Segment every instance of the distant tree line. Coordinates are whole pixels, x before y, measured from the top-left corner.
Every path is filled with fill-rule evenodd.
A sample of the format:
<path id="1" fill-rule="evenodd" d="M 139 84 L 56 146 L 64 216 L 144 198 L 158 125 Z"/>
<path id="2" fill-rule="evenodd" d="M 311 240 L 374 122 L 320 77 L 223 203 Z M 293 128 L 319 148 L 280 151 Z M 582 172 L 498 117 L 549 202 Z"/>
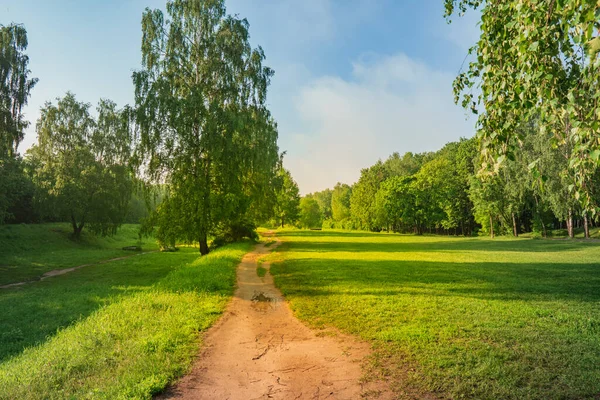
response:
<path id="1" fill-rule="evenodd" d="M 221 243 L 255 236 L 255 225 L 275 217 L 287 219 L 290 208 L 276 198 L 276 188 L 288 185 L 291 178 L 282 173 L 282 158 L 277 145 L 277 126 L 265 104 L 267 91 L 273 71 L 262 64 L 265 58 L 263 49 L 250 46 L 248 21 L 227 14 L 223 0 L 198 1 L 172 0 L 167 3 L 166 11 L 145 9 L 142 19 L 142 69 L 133 73 L 135 105 L 120 108 L 110 100 L 100 99 L 94 113 L 90 104 L 78 101 L 72 92 L 44 105 L 36 125 L 37 142 L 22 158 L 17 150 L 29 123 L 21 113 L 37 81 L 28 69 L 27 34 L 23 25 L 0 26 L 0 223 L 68 221 L 72 226 L 74 236 L 78 237 L 85 228 L 102 235 L 114 234 L 123 222 L 143 222 L 143 233 L 153 233 L 163 247 L 181 243 L 198 244 L 202 254 L 209 253 L 209 238 Z"/>
<path id="2" fill-rule="evenodd" d="M 566 148 L 560 146 L 552 147 L 538 135 L 533 134 L 535 127 L 533 123 L 523 128 L 523 141 L 517 156 L 505 161 L 496 174 L 482 178 L 477 175 L 479 150 L 476 138 L 449 143 L 437 152 L 393 154 L 385 161 L 379 161 L 372 166 L 362 170 L 359 180 L 353 185 L 338 183 L 334 188 L 306 195 L 298 201 L 298 210 L 295 221 L 287 221 L 308 229 L 316 227 L 423 234 L 428 233 L 469 236 L 479 232 L 493 236 L 499 234 L 519 235 L 524 232 L 535 232 L 546 237 L 552 229 L 564 229 L 573 238 L 575 227 L 582 227 L 587 236 L 593 222 L 568 187 Z M 589 190 L 600 201 L 600 175 L 596 174 L 594 187 Z M 532 162 L 537 167 L 532 174 Z"/>

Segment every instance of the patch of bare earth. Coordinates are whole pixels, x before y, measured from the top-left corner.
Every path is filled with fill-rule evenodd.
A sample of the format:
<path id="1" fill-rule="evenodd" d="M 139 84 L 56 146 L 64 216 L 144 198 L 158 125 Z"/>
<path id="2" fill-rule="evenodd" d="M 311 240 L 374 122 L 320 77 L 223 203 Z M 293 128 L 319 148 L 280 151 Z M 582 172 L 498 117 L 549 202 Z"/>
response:
<path id="1" fill-rule="evenodd" d="M 272 276 L 268 273 L 262 278 L 257 275 L 257 259 L 279 244 L 279 242 L 269 248 L 259 244 L 255 250 L 244 257 L 237 271 L 238 288 L 223 317 L 205 335 L 203 349 L 191 372 L 157 399 L 358 399 L 365 398 L 388 399 L 393 397 L 385 384 L 381 382 L 363 383 L 363 365 L 370 354 L 370 346 L 351 337 L 339 334 L 334 337 L 320 336 L 304 325 L 294 316 L 279 290 L 274 286 Z M 263 267 L 269 270 L 269 265 L 265 263 Z"/>

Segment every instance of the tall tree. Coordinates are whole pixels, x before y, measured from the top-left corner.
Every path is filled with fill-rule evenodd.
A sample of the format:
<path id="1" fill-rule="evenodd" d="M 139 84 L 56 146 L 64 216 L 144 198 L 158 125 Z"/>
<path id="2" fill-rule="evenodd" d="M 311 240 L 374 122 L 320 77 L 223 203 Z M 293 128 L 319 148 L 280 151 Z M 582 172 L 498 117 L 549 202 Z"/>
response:
<path id="1" fill-rule="evenodd" d="M 0 158 L 13 155 L 17 152 L 17 148 L 24 135 L 24 130 L 30 123 L 24 119 L 23 108 L 27 103 L 31 91 L 39 79 L 30 77 L 29 58 L 25 53 L 28 45 L 27 32 L 23 25 L 12 24 L 8 26 L 0 25 Z"/>
<path id="2" fill-rule="evenodd" d="M 0 224 L 13 216 L 9 209 L 22 200 L 24 192 L 29 190 L 27 180 L 23 174 L 20 161 L 16 156 L 18 145 L 22 141 L 25 128 L 30 124 L 23 116 L 23 108 L 27 103 L 32 89 L 39 80 L 30 77 L 29 59 L 25 52 L 28 46 L 27 33 L 23 25 L 12 24 L 8 26 L 0 25 Z"/>
<path id="3" fill-rule="evenodd" d="M 267 90 L 273 71 L 263 65 L 265 55 L 261 48 L 254 49 L 250 46 L 247 20 L 227 15 L 224 0 L 174 0 L 167 3 L 167 19 L 161 10 L 145 10 L 142 19 L 142 70 L 133 74 L 139 134 L 137 150 L 138 162 L 150 180 L 169 184 L 168 196 L 158 211 L 159 239 L 165 243 L 180 240 L 199 243 L 201 255 L 209 252 L 207 237 L 225 226 L 245 219 L 260 200 L 272 194 L 272 185 L 278 162 L 277 133 L 276 126 L 265 106 Z"/>
<path id="4" fill-rule="evenodd" d="M 552 145 L 569 147 L 568 164 L 569 185 L 585 213 L 596 213 L 597 209 L 591 190 L 593 177 L 600 161 L 600 57 L 600 0 L 445 0 L 446 16 L 465 12 L 469 7 L 481 10 L 480 39 L 471 51 L 475 56 L 468 69 L 459 75 L 454 86 L 457 101 L 479 113 L 478 132 L 484 169 L 496 170 L 505 160 L 513 157 L 523 139 L 519 124 L 534 119 L 538 120 L 539 134 L 547 138 Z M 479 86 L 479 97 L 474 99 L 473 86 Z"/>
<path id="5" fill-rule="evenodd" d="M 287 224 L 293 224 L 299 219 L 299 208 L 300 200 L 299 189 L 297 184 L 292 177 L 289 171 L 281 167 L 278 172 L 276 182 L 276 197 L 275 214 L 282 228 Z"/>
<path id="6" fill-rule="evenodd" d="M 27 154 L 30 164 L 34 167 L 33 178 L 37 187 L 39 200 L 45 207 L 46 212 L 56 213 L 59 218 L 68 220 L 72 223 L 74 237 L 79 237 L 85 226 L 89 225 L 91 230 L 102 235 L 114 234 L 126 215 L 132 188 L 132 179 L 128 165 L 131 149 L 130 113 L 127 109 L 118 110 L 113 102 L 102 100 L 98 107 L 98 123 L 89 115 L 90 104 L 78 102 L 73 94 L 68 93 L 54 105 L 49 102 L 43 107 L 37 125 L 38 142 Z"/>
<path id="7" fill-rule="evenodd" d="M 358 181 L 353 188 L 351 198 L 351 215 L 356 224 L 360 229 L 371 230 L 380 230 L 381 226 L 377 222 L 375 201 L 376 195 L 382 182 L 388 178 L 389 174 L 381 161 L 379 161 L 369 168 L 366 168 L 361 171 L 361 175 Z"/>

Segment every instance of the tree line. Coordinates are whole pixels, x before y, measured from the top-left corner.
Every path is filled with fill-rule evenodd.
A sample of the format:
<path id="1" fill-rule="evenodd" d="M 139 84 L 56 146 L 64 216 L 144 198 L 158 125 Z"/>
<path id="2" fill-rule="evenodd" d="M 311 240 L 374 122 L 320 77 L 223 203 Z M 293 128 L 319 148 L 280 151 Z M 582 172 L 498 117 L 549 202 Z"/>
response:
<path id="1" fill-rule="evenodd" d="M 136 104 L 120 107 L 109 99 L 101 99 L 94 111 L 91 105 L 80 101 L 70 92 L 55 101 L 46 103 L 36 124 L 37 142 L 23 157 L 16 151 L 29 124 L 22 112 L 37 81 L 28 68 L 26 28 L 18 23 L 0 27 L 0 223 L 67 221 L 71 223 L 74 237 L 79 237 L 84 228 L 102 235 L 111 235 L 125 220 L 143 220 L 143 233 L 153 233 L 164 248 L 183 242 L 198 244 L 202 254 L 209 253 L 209 237 L 220 243 L 255 235 L 256 224 L 273 217 L 275 210 L 274 188 L 280 183 L 277 173 L 282 162 L 277 143 L 277 126 L 266 105 L 267 90 L 274 71 L 264 65 L 265 55 L 262 49 L 250 46 L 248 20 L 227 14 L 223 0 L 172 0 L 167 3 L 166 11 L 146 9 L 142 17 L 141 69 L 132 74 Z"/>
<path id="2" fill-rule="evenodd" d="M 550 147 L 545 139 L 535 134 L 537 127 L 532 123 L 522 129 L 523 140 L 516 157 L 506 160 L 495 175 L 482 177 L 478 173 L 480 158 L 477 137 L 449 143 L 437 152 L 393 154 L 387 159 L 362 170 L 359 180 L 352 185 L 337 183 L 334 188 L 312 193 L 300 198 L 296 189 L 288 190 L 288 197 L 297 197 L 294 212 L 288 210 L 280 222 L 294 223 L 305 228 L 322 228 L 352 229 L 422 234 L 427 233 L 470 236 L 479 232 L 492 236 L 499 234 L 517 236 L 521 233 L 533 232 L 545 237 L 553 230 L 564 228 L 570 237 L 574 237 L 576 227 L 583 228 L 587 238 L 593 221 L 568 186 L 568 160 L 565 156 L 565 147 Z M 594 201 L 600 201 L 600 176 L 597 171 L 593 182 L 599 183 L 590 190 Z M 536 165 L 536 173 L 531 172 L 532 164 Z M 286 198 L 281 192 L 278 198 Z"/>

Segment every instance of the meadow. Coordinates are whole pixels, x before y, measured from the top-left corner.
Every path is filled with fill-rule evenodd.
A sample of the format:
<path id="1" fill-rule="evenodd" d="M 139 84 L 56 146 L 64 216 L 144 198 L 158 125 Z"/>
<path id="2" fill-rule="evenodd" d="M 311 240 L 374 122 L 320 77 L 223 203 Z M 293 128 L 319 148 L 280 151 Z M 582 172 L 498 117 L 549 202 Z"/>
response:
<path id="1" fill-rule="evenodd" d="M 206 329 L 220 316 L 232 293 L 235 281 L 235 268 L 241 258 L 251 247 L 250 241 L 223 247 L 204 257 L 199 257 L 198 248 L 185 248 L 173 253 L 156 252 L 109 263 L 91 265 L 68 274 L 0 291 L 0 399 L 87 399 L 150 398 L 187 371 L 198 350 L 201 332 Z M 99 261 L 123 254 L 121 246 L 131 244 L 134 226 L 127 227 L 114 239 L 101 239 L 88 235 L 86 243 L 74 242 L 61 234 L 60 227 L 41 225 L 34 227 L 3 227 L 4 231 L 11 229 L 33 229 L 50 232 L 46 243 L 38 240 L 22 247 L 40 245 L 30 253 L 16 251 L 10 254 L 11 264 L 20 259 L 9 280 L 2 274 L 5 282 L 35 275 L 41 271 Z"/>
<path id="2" fill-rule="evenodd" d="M 108 237 L 98 237 L 84 230 L 79 240 L 71 240 L 72 228 L 68 223 L 53 223 L 49 224 L 34 224 L 0 225 L 0 286 L 17 282 L 34 280 L 45 273 L 52 270 L 74 267 L 84 264 L 135 254 L 121 249 L 127 246 L 141 246 L 143 251 L 150 251 L 159 250 L 155 240 L 147 237 L 138 237 L 139 225 L 131 224 L 125 224 L 118 231 L 116 235 Z"/>
<path id="3" fill-rule="evenodd" d="M 523 238 L 460 238 L 436 236 L 413 236 L 379 233 L 328 231 L 319 232 L 284 230 L 277 234 L 285 242 L 278 250 L 271 272 L 297 316 L 311 326 L 329 332 L 330 328 L 357 335 L 373 344 L 375 351 L 370 363 L 370 375 L 389 380 L 399 398 L 422 398 L 428 395 L 434 398 L 500 399 L 595 399 L 600 393 L 600 243 L 592 241 L 543 240 Z"/>

